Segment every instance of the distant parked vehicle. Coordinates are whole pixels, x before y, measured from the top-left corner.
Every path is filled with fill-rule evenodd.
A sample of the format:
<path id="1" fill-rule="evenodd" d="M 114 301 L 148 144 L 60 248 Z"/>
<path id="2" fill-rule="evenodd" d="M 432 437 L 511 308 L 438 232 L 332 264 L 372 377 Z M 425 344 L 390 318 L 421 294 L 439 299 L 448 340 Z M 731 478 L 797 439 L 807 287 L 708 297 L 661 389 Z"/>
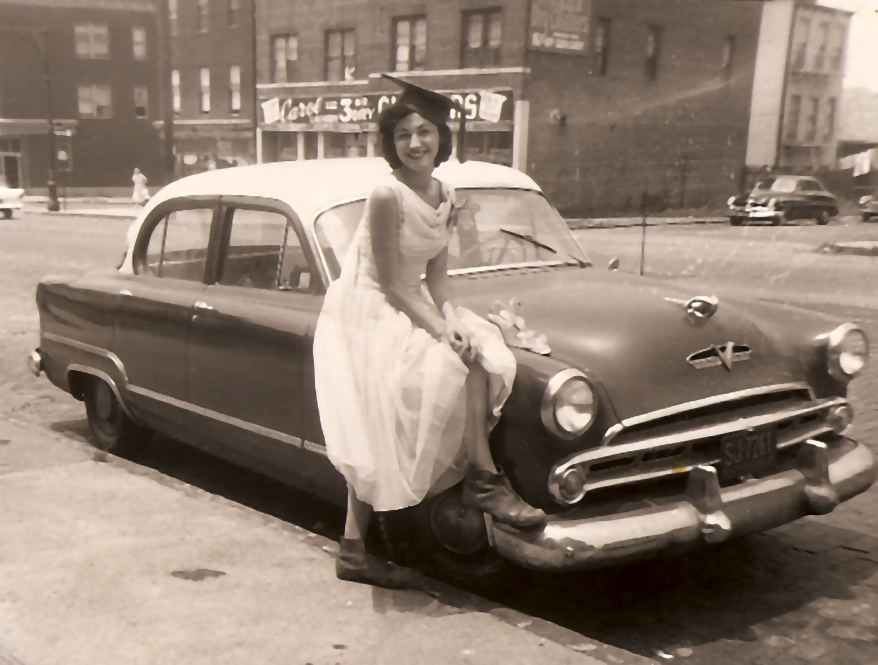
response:
<path id="1" fill-rule="evenodd" d="M 864 222 L 868 222 L 873 217 L 878 217 L 878 190 L 876 190 L 870 195 L 863 196 L 859 200 L 859 205 L 862 218 Z"/>
<path id="2" fill-rule="evenodd" d="M 831 218 L 839 214 L 837 198 L 816 178 L 804 176 L 782 175 L 765 178 L 757 183 L 749 195 L 729 198 L 728 203 L 730 209 L 729 216 L 731 224 L 735 226 L 747 223 L 767 221 L 774 225 L 779 225 L 791 220 L 802 219 L 814 219 L 820 225 L 828 224 Z"/>
<path id="3" fill-rule="evenodd" d="M 13 215 L 13 210 L 21 210 L 23 206 L 22 199 L 25 190 L 18 188 L 9 188 L 5 179 L 0 175 L 0 212 L 4 219 L 11 219 Z"/>

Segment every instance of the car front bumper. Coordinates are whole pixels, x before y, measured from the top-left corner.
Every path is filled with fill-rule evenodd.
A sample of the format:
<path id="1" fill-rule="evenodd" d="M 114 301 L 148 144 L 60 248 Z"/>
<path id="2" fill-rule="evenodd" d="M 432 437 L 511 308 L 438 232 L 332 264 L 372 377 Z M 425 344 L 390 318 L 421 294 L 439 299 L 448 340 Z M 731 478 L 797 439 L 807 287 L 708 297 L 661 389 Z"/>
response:
<path id="1" fill-rule="evenodd" d="M 721 489 L 714 467 L 698 467 L 690 473 L 686 493 L 643 508 L 601 516 L 577 516 L 576 511 L 551 516 L 543 529 L 519 531 L 493 522 L 490 533 L 495 549 L 504 557 L 526 568 L 560 571 L 594 568 L 642 559 L 666 552 L 684 551 L 703 543 L 721 542 L 731 537 L 767 530 L 807 515 L 828 513 L 838 504 L 868 489 L 876 479 L 874 455 L 864 445 L 845 438 L 840 444 L 831 446 L 815 440 L 807 440 L 799 450 L 796 468 Z"/>
<path id="2" fill-rule="evenodd" d="M 751 220 L 762 221 L 768 221 L 780 219 L 782 215 L 782 211 L 768 208 L 763 208 L 749 209 L 742 207 L 732 207 L 728 213 L 729 217 Z"/>

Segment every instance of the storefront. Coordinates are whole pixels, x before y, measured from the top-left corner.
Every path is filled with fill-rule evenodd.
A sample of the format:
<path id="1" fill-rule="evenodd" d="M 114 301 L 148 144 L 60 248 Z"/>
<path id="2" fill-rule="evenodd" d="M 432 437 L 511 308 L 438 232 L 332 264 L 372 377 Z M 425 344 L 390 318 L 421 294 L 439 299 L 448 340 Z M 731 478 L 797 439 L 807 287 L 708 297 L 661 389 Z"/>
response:
<path id="1" fill-rule="evenodd" d="M 273 96 L 261 102 L 261 119 L 257 135 L 257 160 L 263 162 L 354 157 L 380 156 L 381 150 L 378 134 L 377 119 L 384 106 L 395 102 L 395 95 L 388 93 L 369 93 L 360 95 Z M 485 90 L 442 91 L 460 103 L 464 110 L 466 121 L 466 160 L 485 161 L 513 166 L 513 149 L 517 139 L 514 118 L 517 109 L 511 89 Z M 459 121 L 457 112 L 453 112 L 449 125 L 456 137 Z"/>

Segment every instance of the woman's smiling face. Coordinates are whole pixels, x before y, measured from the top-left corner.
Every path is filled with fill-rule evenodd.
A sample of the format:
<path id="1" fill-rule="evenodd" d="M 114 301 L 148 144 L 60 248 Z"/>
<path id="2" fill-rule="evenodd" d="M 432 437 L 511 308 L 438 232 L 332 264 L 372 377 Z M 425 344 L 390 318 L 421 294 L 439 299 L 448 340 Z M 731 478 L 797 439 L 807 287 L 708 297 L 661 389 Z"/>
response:
<path id="1" fill-rule="evenodd" d="M 393 130 L 394 142 L 398 156 L 404 166 L 415 171 L 432 171 L 435 166 L 434 162 L 439 148 L 439 132 L 437 127 L 417 113 L 411 113 L 398 122 Z"/>

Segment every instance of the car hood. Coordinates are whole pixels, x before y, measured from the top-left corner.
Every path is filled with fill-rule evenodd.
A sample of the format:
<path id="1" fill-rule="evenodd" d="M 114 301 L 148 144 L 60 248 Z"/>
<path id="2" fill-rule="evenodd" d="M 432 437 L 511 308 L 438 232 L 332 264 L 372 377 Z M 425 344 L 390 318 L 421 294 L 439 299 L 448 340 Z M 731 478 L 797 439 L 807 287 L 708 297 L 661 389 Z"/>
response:
<path id="1" fill-rule="evenodd" d="M 454 279 L 454 290 L 462 304 L 485 316 L 494 302 L 515 299 L 528 327 L 547 336 L 552 356 L 585 370 L 605 388 L 617 416 L 622 419 L 689 401 L 760 386 L 804 380 L 805 370 L 791 343 L 748 316 L 742 304 L 721 300 L 715 314 L 707 320 L 693 320 L 680 302 L 705 293 L 695 289 L 679 289 L 646 278 L 595 269 L 557 268 L 534 272 L 508 271 Z M 686 361 L 692 353 L 730 342 L 750 347 L 751 352 L 748 360 L 734 362 L 729 370 L 723 364 L 697 369 Z"/>

